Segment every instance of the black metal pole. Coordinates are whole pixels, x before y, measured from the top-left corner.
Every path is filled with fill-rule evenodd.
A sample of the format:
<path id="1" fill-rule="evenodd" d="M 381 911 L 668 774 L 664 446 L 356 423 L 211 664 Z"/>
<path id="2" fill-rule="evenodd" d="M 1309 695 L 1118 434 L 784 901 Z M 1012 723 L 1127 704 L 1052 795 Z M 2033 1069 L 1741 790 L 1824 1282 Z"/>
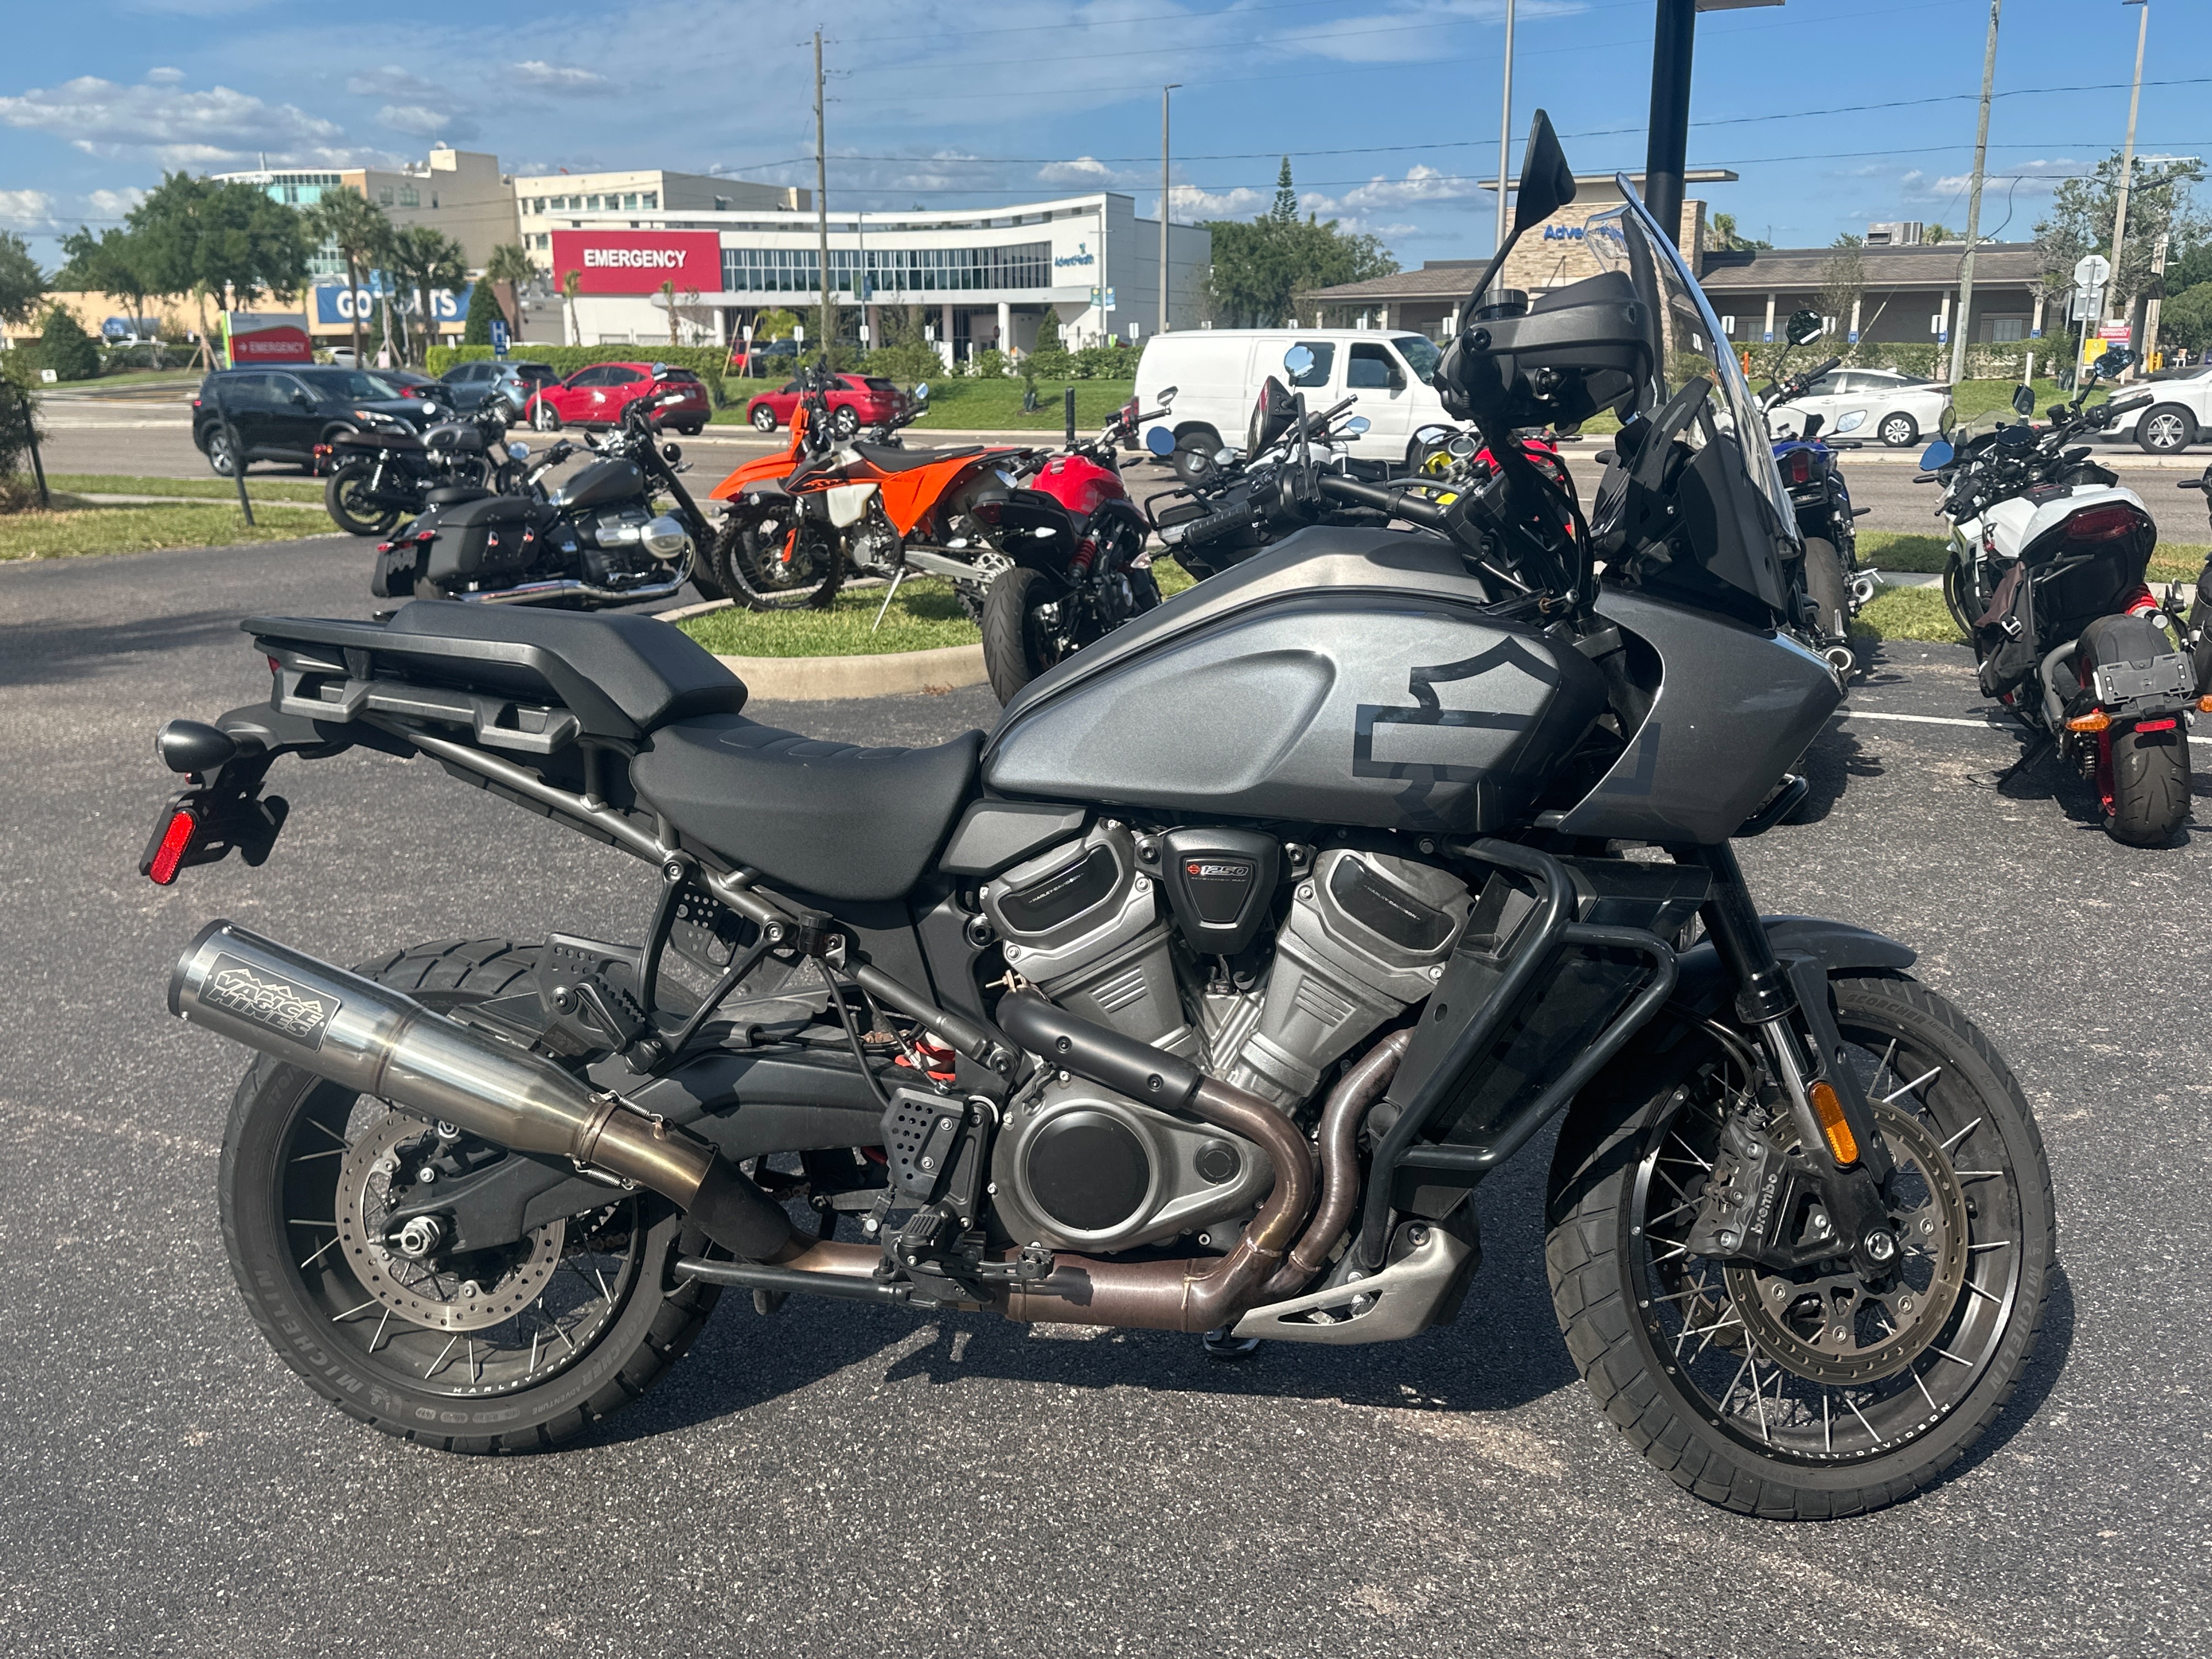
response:
<path id="1" fill-rule="evenodd" d="M 51 501 L 39 448 L 34 412 L 28 392 L 18 386 L 15 389 L 21 406 L 41 509 L 51 508 Z"/>
<path id="2" fill-rule="evenodd" d="M 1065 389 L 1064 407 L 1065 445 L 1072 451 L 1076 442 L 1076 390 L 1071 386 Z"/>
<path id="3" fill-rule="evenodd" d="M 255 527 L 255 522 L 245 482 L 246 462 L 240 437 L 231 418 L 222 380 L 216 374 L 210 381 L 220 419 L 229 446 L 233 465 L 233 474 L 240 507 L 247 526 Z"/>
<path id="4" fill-rule="evenodd" d="M 1695 0 L 1656 0 L 1653 66 L 1644 196 L 1647 206 L 1664 234 L 1678 245 L 1684 195 L 1696 6 Z"/>

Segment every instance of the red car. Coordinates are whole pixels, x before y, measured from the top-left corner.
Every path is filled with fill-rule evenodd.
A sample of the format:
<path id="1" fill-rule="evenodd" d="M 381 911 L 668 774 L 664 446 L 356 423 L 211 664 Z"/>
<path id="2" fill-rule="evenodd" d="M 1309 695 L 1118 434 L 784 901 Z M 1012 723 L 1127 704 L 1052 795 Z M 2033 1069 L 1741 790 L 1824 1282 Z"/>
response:
<path id="1" fill-rule="evenodd" d="M 655 366 L 647 362 L 607 362 L 587 366 L 562 380 L 542 385 L 525 406 L 525 418 L 539 431 L 556 431 L 562 426 L 603 427 L 617 424 L 625 406 L 639 398 L 675 392 L 684 393 L 684 401 L 654 416 L 655 427 L 672 427 L 687 436 L 697 434 L 708 422 L 713 410 L 706 386 L 691 370 L 662 366 L 656 379 Z"/>
<path id="2" fill-rule="evenodd" d="M 865 426 L 875 426 L 896 417 L 907 407 L 904 395 L 888 380 L 842 373 L 836 377 L 840 387 L 829 394 L 831 432 L 839 438 L 848 438 Z M 747 404 L 747 420 L 758 431 L 771 432 L 789 424 L 800 401 L 801 382 L 794 379 L 778 390 L 757 396 Z"/>

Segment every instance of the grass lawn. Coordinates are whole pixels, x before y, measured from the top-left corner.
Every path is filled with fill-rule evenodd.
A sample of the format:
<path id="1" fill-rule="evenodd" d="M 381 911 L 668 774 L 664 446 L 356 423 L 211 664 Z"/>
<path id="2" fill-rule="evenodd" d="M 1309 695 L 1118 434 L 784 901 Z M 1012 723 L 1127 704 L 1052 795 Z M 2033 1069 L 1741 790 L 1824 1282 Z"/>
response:
<path id="1" fill-rule="evenodd" d="M 1887 590 L 1863 608 L 1850 625 L 1853 637 L 1875 641 L 1886 640 L 1929 641 L 1957 644 L 1964 642 L 1937 587 L 1907 587 Z"/>
<path id="2" fill-rule="evenodd" d="M 1936 535 L 1869 531 L 1859 532 L 1856 544 L 1859 563 L 1888 573 L 1940 574 L 1948 557 L 1948 541 Z M 2148 568 L 2149 578 L 2160 581 L 2193 580 L 2200 573 L 2212 548 L 2196 544 L 2161 541 L 2155 547 Z"/>
<path id="3" fill-rule="evenodd" d="M 127 475 L 47 473 L 48 483 L 52 491 L 78 494 L 137 494 L 226 501 L 236 505 L 235 486 L 230 480 L 214 477 L 182 479 Z M 248 472 L 248 497 L 258 505 L 263 501 L 322 504 L 325 493 L 322 482 L 306 479 L 267 477 Z"/>
<path id="4" fill-rule="evenodd" d="M 285 540 L 331 532 L 331 522 L 325 512 L 284 505 L 257 509 L 258 526 L 248 528 L 235 504 L 101 506 L 78 505 L 75 497 L 58 495 L 55 511 L 28 510 L 0 517 L 0 562 L 78 556 Z"/>
<path id="5" fill-rule="evenodd" d="M 1073 385 L 1077 392 L 1077 429 L 1080 436 L 1091 437 L 1109 421 L 1133 394 L 1133 381 L 1107 380 L 1038 383 L 1039 410 L 1027 415 L 1021 410 L 1024 387 L 1021 380 L 955 379 L 932 380 L 929 412 L 915 423 L 915 429 L 1024 430 L 1059 433 L 1064 426 L 1063 398 L 1066 386 Z M 715 424 L 744 424 L 744 404 L 759 392 L 781 383 L 769 380 L 751 382 L 732 378 L 725 387 L 733 406 L 715 411 Z"/>
<path id="6" fill-rule="evenodd" d="M 885 592 L 882 586 L 841 592 L 831 611 L 799 610 L 764 613 L 733 607 L 682 620 L 678 625 L 708 650 L 719 654 L 750 657 L 799 657 L 890 653 L 977 643 L 979 632 L 963 615 L 948 580 L 911 578 L 902 584 L 879 630 L 870 632 Z"/>

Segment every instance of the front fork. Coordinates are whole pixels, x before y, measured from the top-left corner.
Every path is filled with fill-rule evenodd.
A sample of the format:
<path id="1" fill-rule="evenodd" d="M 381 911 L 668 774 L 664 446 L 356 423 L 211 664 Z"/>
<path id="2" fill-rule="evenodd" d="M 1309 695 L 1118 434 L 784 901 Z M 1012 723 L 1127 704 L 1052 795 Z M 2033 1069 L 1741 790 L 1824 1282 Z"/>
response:
<path id="1" fill-rule="evenodd" d="M 1809 954 L 1778 958 L 1756 910 L 1731 842 L 1678 852 L 1678 860 L 1703 866 L 1712 877 L 1711 896 L 1700 913 L 1720 958 L 1738 988 L 1735 1012 L 1757 1037 L 1790 1109 L 1809 1176 L 1832 1228 L 1835 1243 L 1827 1254 L 1847 1254 L 1862 1273 L 1876 1274 L 1893 1268 L 1899 1247 L 1890 1228 L 1885 1190 L 1894 1167 L 1860 1079 L 1850 1066 L 1833 1013 L 1824 964 Z M 1753 1247 L 1753 1239 L 1722 1234 L 1722 1249 Z"/>

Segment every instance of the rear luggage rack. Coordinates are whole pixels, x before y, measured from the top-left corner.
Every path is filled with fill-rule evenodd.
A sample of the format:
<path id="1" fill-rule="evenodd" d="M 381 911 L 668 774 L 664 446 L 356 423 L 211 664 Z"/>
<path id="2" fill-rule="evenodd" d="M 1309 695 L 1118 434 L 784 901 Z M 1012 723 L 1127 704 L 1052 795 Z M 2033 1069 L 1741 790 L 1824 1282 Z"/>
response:
<path id="1" fill-rule="evenodd" d="M 273 705 L 276 712 L 338 725 L 349 723 L 364 713 L 382 714 L 412 720 L 433 720 L 471 726 L 477 741 L 488 746 L 541 755 L 554 753 L 575 741 L 583 729 L 576 715 L 567 708 L 529 703 L 453 688 L 426 686 L 405 680 L 352 678 L 320 665 L 284 660 L 290 653 L 279 650 L 270 653 L 278 665 Z"/>

